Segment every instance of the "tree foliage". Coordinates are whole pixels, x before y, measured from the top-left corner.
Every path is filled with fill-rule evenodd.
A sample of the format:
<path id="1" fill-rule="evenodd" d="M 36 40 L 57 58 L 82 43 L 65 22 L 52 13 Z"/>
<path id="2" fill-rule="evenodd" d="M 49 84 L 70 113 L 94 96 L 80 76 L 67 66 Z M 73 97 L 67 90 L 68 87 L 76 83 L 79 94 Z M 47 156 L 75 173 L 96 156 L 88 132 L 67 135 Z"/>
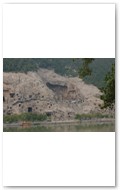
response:
<path id="1" fill-rule="evenodd" d="M 114 105 L 115 101 L 115 64 L 112 64 L 112 66 L 111 71 L 108 72 L 105 77 L 104 82 L 105 85 L 101 88 L 101 90 L 103 94 L 101 97 L 101 98 L 104 102 L 104 107 L 103 105 L 104 109 L 106 107 L 112 107 Z M 82 78 L 83 78 L 87 76 L 92 75 L 92 74 L 94 71 L 89 67 L 91 63 L 92 63 L 94 59 L 92 58 L 83 58 L 85 59 L 81 59 L 83 60 L 83 64 L 82 66 L 79 70 L 79 77 Z"/>
<path id="2" fill-rule="evenodd" d="M 84 78 L 86 76 L 91 75 L 92 71 L 89 66 L 90 62 L 91 64 L 94 59 L 92 58 L 83 58 L 82 61 L 83 59 L 83 64 L 81 68 L 79 70 L 79 76 L 80 78 Z"/>
<path id="3" fill-rule="evenodd" d="M 114 105 L 115 101 L 115 64 L 112 64 L 112 67 L 110 73 L 109 71 L 105 78 L 105 80 L 106 84 L 104 88 L 101 89 L 103 93 L 103 96 L 102 94 L 101 98 L 104 102 L 104 107 L 112 107 Z"/>

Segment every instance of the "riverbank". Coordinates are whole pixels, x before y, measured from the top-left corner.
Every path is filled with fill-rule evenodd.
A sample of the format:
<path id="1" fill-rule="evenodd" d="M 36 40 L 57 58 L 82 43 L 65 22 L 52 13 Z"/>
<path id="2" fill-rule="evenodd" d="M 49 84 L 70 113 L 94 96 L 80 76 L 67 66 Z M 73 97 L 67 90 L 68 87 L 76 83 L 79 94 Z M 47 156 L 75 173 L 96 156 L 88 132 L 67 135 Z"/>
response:
<path id="1" fill-rule="evenodd" d="M 80 120 L 75 120 L 57 121 L 51 121 L 33 122 L 23 122 L 7 124 L 3 124 L 3 131 L 6 132 L 31 132 L 29 131 L 34 132 L 55 132 L 78 132 L 85 132 L 89 131 L 93 132 L 100 131 L 109 131 L 114 132 L 115 130 L 115 119 L 111 118 L 102 118 L 100 119 Z"/>

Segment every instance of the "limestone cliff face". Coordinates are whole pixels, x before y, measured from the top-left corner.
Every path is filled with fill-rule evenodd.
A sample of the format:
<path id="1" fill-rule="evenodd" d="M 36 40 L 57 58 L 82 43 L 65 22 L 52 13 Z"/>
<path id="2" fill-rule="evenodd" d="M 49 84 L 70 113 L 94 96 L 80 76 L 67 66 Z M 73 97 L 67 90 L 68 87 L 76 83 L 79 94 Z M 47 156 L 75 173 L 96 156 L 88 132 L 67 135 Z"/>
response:
<path id="1" fill-rule="evenodd" d="M 69 78 L 61 76 L 57 74 L 53 71 L 44 69 L 41 69 L 37 72 L 28 72 L 27 74 L 23 73 L 3 73 L 3 90 L 4 114 L 18 114 L 23 112 L 44 113 L 51 113 L 53 120 L 72 119 L 74 118 L 75 114 L 79 113 L 79 114 L 83 113 L 98 112 L 100 111 L 99 105 L 103 103 L 99 98 L 101 94 L 98 88 L 92 85 L 87 85 L 80 79 L 76 77 L 74 78 Z"/>

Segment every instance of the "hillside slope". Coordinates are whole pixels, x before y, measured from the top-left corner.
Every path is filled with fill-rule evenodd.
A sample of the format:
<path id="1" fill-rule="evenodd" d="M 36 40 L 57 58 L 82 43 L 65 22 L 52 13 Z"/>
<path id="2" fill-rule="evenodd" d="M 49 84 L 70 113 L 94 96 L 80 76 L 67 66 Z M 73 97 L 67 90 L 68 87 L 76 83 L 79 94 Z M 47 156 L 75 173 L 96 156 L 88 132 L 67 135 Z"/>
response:
<path id="1" fill-rule="evenodd" d="M 39 68 L 54 69 L 55 72 L 63 76 L 75 77 L 79 75 L 78 74 L 79 69 L 82 65 L 82 59 L 73 59 L 75 60 L 67 58 L 4 58 L 3 61 L 3 71 L 6 72 L 23 72 L 27 73 L 29 71 L 37 71 Z M 85 77 L 83 80 L 87 83 L 96 85 L 99 89 L 100 88 L 104 86 L 104 79 L 106 74 L 110 71 L 112 63 L 115 63 L 115 59 L 113 58 L 96 58 L 92 63 L 90 66 L 92 70 L 92 75 L 90 76 Z"/>

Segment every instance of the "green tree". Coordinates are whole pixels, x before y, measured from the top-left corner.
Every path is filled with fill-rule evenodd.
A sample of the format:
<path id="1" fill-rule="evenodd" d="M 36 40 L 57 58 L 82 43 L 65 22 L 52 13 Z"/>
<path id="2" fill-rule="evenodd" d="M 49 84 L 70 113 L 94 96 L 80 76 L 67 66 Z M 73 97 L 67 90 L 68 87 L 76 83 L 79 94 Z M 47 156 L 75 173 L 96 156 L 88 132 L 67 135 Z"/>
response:
<path id="1" fill-rule="evenodd" d="M 112 67 L 110 73 L 109 71 L 105 77 L 105 85 L 104 87 L 100 89 L 103 94 L 101 97 L 101 98 L 104 102 L 104 104 L 103 108 L 110 107 L 112 108 L 115 102 L 115 64 L 112 64 Z M 83 58 L 85 59 L 81 59 L 83 60 L 83 64 L 81 68 L 79 70 L 79 77 L 82 78 L 86 77 L 87 76 L 92 74 L 92 71 L 89 66 L 92 62 L 95 59 L 91 58 Z"/>
<path id="2" fill-rule="evenodd" d="M 105 80 L 106 84 L 104 88 L 103 88 L 100 90 L 104 93 L 103 94 L 101 97 L 101 98 L 104 102 L 104 107 L 103 105 L 104 109 L 106 107 L 113 107 L 113 106 L 115 102 L 115 64 L 112 64 L 112 67 L 110 72 L 106 75 Z"/>
<path id="3" fill-rule="evenodd" d="M 84 58 L 82 59 L 83 61 L 82 67 L 79 69 L 79 77 L 82 78 L 83 78 L 88 75 L 91 75 L 92 71 L 89 66 L 89 64 L 91 64 L 94 59 L 92 58 Z"/>

